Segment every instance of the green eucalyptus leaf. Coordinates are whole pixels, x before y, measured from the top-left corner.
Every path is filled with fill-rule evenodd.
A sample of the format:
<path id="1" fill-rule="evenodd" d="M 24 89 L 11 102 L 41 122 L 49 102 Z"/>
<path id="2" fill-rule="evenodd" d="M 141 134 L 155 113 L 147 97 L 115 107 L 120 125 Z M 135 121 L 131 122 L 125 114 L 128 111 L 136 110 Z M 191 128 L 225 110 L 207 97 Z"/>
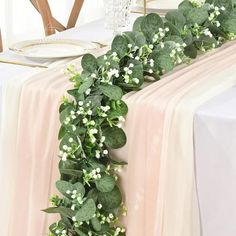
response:
<path id="1" fill-rule="evenodd" d="M 165 18 L 179 29 L 182 30 L 184 26 L 186 23 L 186 19 L 183 14 L 179 11 L 178 10 L 175 10 L 168 12 L 165 17 Z"/>
<path id="2" fill-rule="evenodd" d="M 225 7 L 228 12 L 230 12 L 232 9 L 233 5 L 232 0 L 215 0 L 214 3 L 215 6 L 222 7 L 222 6 Z"/>
<path id="3" fill-rule="evenodd" d="M 141 26 L 143 19 L 144 21 L 145 16 L 142 16 L 138 17 L 135 21 L 133 25 L 133 31 L 136 31 L 141 32 L 142 31 Z"/>
<path id="4" fill-rule="evenodd" d="M 86 78 L 80 86 L 78 90 L 78 93 L 85 93 L 86 91 L 87 90 L 93 85 L 94 81 L 95 80 L 91 77 L 87 77 L 89 78 Z"/>
<path id="5" fill-rule="evenodd" d="M 194 8 L 190 10 L 188 11 L 190 12 L 186 13 L 187 22 L 189 23 L 193 23 L 192 24 L 196 23 L 200 25 L 202 24 L 208 19 L 209 15 L 207 10 L 203 8 Z"/>
<path id="6" fill-rule="evenodd" d="M 83 173 L 84 172 L 80 170 L 70 169 L 60 169 L 60 173 L 63 174 L 73 176 L 80 178 L 82 177 Z"/>
<path id="7" fill-rule="evenodd" d="M 82 231 L 77 228 L 75 228 L 76 233 L 80 236 L 89 236 L 86 234 Z"/>
<path id="8" fill-rule="evenodd" d="M 193 6 L 189 0 L 185 0 L 179 4 L 178 9 L 182 14 L 186 16 L 187 15 L 189 11 L 193 9 Z"/>
<path id="9" fill-rule="evenodd" d="M 100 221 L 95 217 L 91 219 L 91 223 L 93 227 L 94 230 L 97 231 L 101 231 L 102 228 L 101 225 Z"/>
<path id="10" fill-rule="evenodd" d="M 108 211 L 116 209 L 120 206 L 122 202 L 122 198 L 121 193 L 118 187 L 116 186 L 109 194 L 100 192 L 98 197 L 99 201 L 102 205 L 104 210 Z"/>
<path id="11" fill-rule="evenodd" d="M 65 136 L 67 131 L 65 127 L 63 126 L 61 126 L 58 134 L 58 140 L 60 140 Z"/>
<path id="12" fill-rule="evenodd" d="M 113 39 L 111 47 L 112 51 L 117 53 L 118 54 L 120 58 L 124 57 L 127 53 L 129 49 L 128 47 L 127 40 L 124 36 L 120 35 L 118 35 Z"/>
<path id="13" fill-rule="evenodd" d="M 117 149 L 123 147 L 126 143 L 127 140 L 126 135 L 122 129 L 115 126 L 111 127 L 108 127 L 102 130 L 104 136 L 106 137 L 105 144 L 108 148 L 115 149 Z"/>
<path id="14" fill-rule="evenodd" d="M 98 67 L 97 60 L 92 54 L 86 54 L 82 57 L 81 64 L 83 69 L 88 72 L 93 73 L 97 70 Z"/>
<path id="15" fill-rule="evenodd" d="M 164 26 L 163 20 L 162 19 L 158 14 L 154 13 L 151 13 L 146 16 L 145 17 L 141 23 L 141 29 L 147 39 L 151 42 L 152 42 L 153 37 L 158 31 L 159 33 L 159 28 L 163 28 Z"/>
<path id="16" fill-rule="evenodd" d="M 86 200 L 84 204 L 82 206 L 77 212 L 75 216 L 77 221 L 80 222 L 87 221 L 93 218 L 94 215 L 96 211 L 96 207 L 95 203 L 93 199 L 89 199 L 87 200 Z"/>
<path id="17" fill-rule="evenodd" d="M 52 207 L 42 210 L 43 211 L 50 214 L 60 214 L 64 216 L 65 217 L 69 217 L 69 218 L 73 217 L 74 213 L 74 211 L 69 208 L 63 207 L 59 206 L 61 207 Z"/>
<path id="18" fill-rule="evenodd" d="M 168 22 L 165 22 L 165 27 L 169 28 L 169 33 L 167 34 L 172 35 L 181 36 L 181 34 L 178 28 L 170 22 L 166 21 Z"/>
<path id="19" fill-rule="evenodd" d="M 92 189 L 88 192 L 87 197 L 88 198 L 89 198 L 93 199 L 95 203 L 97 202 L 98 198 L 98 193 L 99 193 L 97 189 Z"/>
<path id="20" fill-rule="evenodd" d="M 185 45 L 189 45 L 193 43 L 193 36 L 191 32 L 189 32 L 183 36 L 183 41 L 187 44 Z"/>
<path id="21" fill-rule="evenodd" d="M 121 100 L 119 103 L 119 105 L 116 105 L 114 110 L 113 108 L 109 111 L 108 116 L 110 119 L 117 118 L 121 116 L 125 116 L 128 112 L 128 108 L 127 104 L 123 101 Z"/>
<path id="22" fill-rule="evenodd" d="M 56 182 L 56 186 L 59 192 L 63 194 L 64 196 L 69 197 L 70 197 L 70 194 L 65 193 L 68 191 L 68 190 L 72 192 L 73 190 L 77 190 L 77 193 L 80 193 L 82 197 L 83 197 L 85 193 L 85 189 L 83 185 L 84 184 L 78 183 L 80 182 L 73 184 L 72 184 L 66 181 L 60 180 Z"/>
<path id="23" fill-rule="evenodd" d="M 98 162 L 99 161 L 92 160 L 91 161 L 90 160 L 88 164 L 94 169 L 95 169 L 99 168 L 101 172 L 105 172 L 106 168 L 107 167 L 103 164 Z"/>
<path id="24" fill-rule="evenodd" d="M 228 18 L 228 19 L 222 22 L 222 27 L 226 33 L 227 32 L 228 32 L 236 34 L 236 16 L 235 18 L 231 17 Z"/>
<path id="25" fill-rule="evenodd" d="M 146 39 L 143 33 L 141 32 L 136 32 L 128 31 L 121 34 L 127 39 L 128 43 L 132 44 L 132 46 L 136 46 L 141 47 L 146 44 L 147 44 Z"/>
<path id="26" fill-rule="evenodd" d="M 185 55 L 193 59 L 196 58 L 198 53 L 196 47 L 192 44 L 190 45 L 189 45 L 186 47 L 185 47 L 184 51 Z"/>
<path id="27" fill-rule="evenodd" d="M 166 37 L 166 41 L 175 41 L 173 42 L 178 43 L 182 45 L 184 43 L 183 39 L 179 36 L 175 35 L 170 35 Z"/>
<path id="28" fill-rule="evenodd" d="M 122 89 L 119 87 L 115 85 L 111 85 L 107 84 L 108 85 L 100 85 L 98 86 L 101 92 L 106 96 L 113 100 L 120 100 L 122 98 L 123 94 Z"/>
<path id="29" fill-rule="evenodd" d="M 96 180 L 96 188 L 101 192 L 108 192 L 112 191 L 115 186 L 116 183 L 113 177 L 109 175 L 105 175 L 107 174 L 103 175 L 100 179 Z"/>
<path id="30" fill-rule="evenodd" d="M 158 63 L 161 68 L 167 72 L 173 70 L 174 66 L 174 64 L 171 57 L 167 54 L 162 54 L 158 56 Z"/>

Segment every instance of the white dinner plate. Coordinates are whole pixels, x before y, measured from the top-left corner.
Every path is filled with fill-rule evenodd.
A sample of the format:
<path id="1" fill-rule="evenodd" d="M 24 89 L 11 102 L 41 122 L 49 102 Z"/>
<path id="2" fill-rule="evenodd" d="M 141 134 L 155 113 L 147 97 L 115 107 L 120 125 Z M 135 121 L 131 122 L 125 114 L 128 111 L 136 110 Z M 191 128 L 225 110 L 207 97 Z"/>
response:
<path id="1" fill-rule="evenodd" d="M 9 48 L 13 52 L 26 57 L 35 58 L 42 58 L 47 59 L 60 58 L 73 57 L 80 56 L 96 48 L 98 48 L 98 44 L 90 42 L 87 42 L 79 40 L 56 39 L 52 39 L 48 38 L 49 39 L 29 40 L 16 43 Z"/>

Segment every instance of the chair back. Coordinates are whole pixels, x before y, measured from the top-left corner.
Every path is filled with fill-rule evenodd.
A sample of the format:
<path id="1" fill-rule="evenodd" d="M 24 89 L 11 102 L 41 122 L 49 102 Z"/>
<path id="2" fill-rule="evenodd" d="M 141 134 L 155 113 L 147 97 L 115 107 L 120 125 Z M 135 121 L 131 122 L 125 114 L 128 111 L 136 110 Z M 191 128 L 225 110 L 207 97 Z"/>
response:
<path id="1" fill-rule="evenodd" d="M 73 28 L 75 25 L 79 16 L 79 14 L 83 5 L 84 1 L 85 0 L 75 0 L 75 1 L 66 26 L 65 26 L 58 21 L 58 20 L 53 17 L 48 0 L 30 0 L 33 5 L 36 9 L 41 15 L 43 22 L 45 33 L 45 35 L 49 35 L 53 34 L 57 31 L 63 31 L 70 28 Z"/>

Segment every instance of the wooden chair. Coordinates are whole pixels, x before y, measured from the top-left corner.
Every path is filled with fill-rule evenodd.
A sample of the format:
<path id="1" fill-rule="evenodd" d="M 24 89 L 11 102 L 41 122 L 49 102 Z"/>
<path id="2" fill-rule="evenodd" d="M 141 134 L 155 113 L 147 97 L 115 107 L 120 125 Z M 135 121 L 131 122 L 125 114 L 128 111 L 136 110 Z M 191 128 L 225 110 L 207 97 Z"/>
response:
<path id="1" fill-rule="evenodd" d="M 48 0 L 30 0 L 33 5 L 36 9 L 41 15 L 43 21 L 45 33 L 45 35 L 49 35 L 53 34 L 57 31 L 63 31 L 67 29 L 72 28 L 74 27 L 76 23 L 80 12 L 84 2 L 84 0 L 75 0 L 72 10 L 70 14 L 68 22 L 66 26 L 65 26 L 58 21 L 58 20 L 54 18 L 51 12 L 50 6 L 48 2 Z"/>

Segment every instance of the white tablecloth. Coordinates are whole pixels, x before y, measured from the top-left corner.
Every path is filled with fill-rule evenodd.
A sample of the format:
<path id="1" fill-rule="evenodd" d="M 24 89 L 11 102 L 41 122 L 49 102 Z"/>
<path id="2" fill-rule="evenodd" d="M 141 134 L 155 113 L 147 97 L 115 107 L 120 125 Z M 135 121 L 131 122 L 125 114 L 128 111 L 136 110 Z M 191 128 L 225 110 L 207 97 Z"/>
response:
<path id="1" fill-rule="evenodd" d="M 236 100 L 236 86 L 223 94 L 215 98 L 200 108 L 195 117 L 195 151 L 197 183 L 202 227 L 202 236 L 236 236 L 236 190 L 235 186 L 236 180 Z"/>

